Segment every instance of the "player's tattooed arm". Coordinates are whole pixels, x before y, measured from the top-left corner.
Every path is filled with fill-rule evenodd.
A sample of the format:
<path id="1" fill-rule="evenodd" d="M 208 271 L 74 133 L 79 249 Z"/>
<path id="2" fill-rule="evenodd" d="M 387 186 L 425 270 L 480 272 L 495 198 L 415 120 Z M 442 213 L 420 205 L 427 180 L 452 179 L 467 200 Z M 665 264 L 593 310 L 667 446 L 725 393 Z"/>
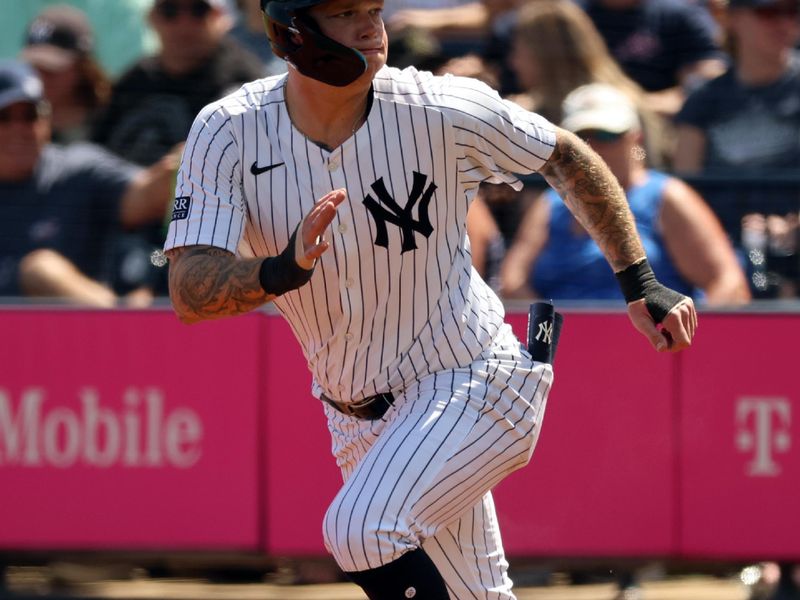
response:
<path id="1" fill-rule="evenodd" d="M 546 180 L 559 194 L 576 218 L 598 244 L 614 270 L 619 272 L 645 256 L 625 194 L 618 182 L 602 159 L 584 142 L 572 133 L 558 128 L 555 150 L 540 171 Z"/>
<path id="2" fill-rule="evenodd" d="M 265 292 L 259 283 L 259 270 L 263 259 L 240 259 L 224 249 L 201 245 L 171 249 L 167 254 L 170 260 L 169 277 L 170 298 L 176 313 L 183 322 L 190 323 L 246 313 L 262 305 L 273 297 Z"/>

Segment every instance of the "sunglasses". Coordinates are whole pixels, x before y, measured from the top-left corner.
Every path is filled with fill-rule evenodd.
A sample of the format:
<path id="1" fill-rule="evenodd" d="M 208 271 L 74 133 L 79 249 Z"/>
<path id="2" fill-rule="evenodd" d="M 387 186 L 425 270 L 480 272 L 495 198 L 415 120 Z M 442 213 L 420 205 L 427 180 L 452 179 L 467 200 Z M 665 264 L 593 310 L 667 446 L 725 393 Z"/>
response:
<path id="1" fill-rule="evenodd" d="M 16 122 L 30 124 L 35 123 L 42 115 L 42 111 L 35 104 L 25 104 L 15 108 L 6 108 L 0 110 L 0 124 L 6 124 Z"/>
<path id="2" fill-rule="evenodd" d="M 585 130 L 576 133 L 577 136 L 586 141 L 593 141 L 606 143 L 618 141 L 625 135 L 625 132 L 618 133 L 601 130 Z"/>
<path id="3" fill-rule="evenodd" d="M 160 16 L 166 20 L 171 21 L 176 20 L 183 12 L 190 15 L 196 19 L 204 19 L 212 10 L 211 5 L 204 1 L 199 0 L 189 3 L 183 3 L 170 0 L 164 0 L 156 5 L 154 10 Z"/>
<path id="4" fill-rule="evenodd" d="M 786 6 L 767 5 L 755 7 L 753 9 L 754 14 L 760 18 L 765 19 L 790 18 L 797 19 L 800 14 L 800 8 L 792 5 Z"/>

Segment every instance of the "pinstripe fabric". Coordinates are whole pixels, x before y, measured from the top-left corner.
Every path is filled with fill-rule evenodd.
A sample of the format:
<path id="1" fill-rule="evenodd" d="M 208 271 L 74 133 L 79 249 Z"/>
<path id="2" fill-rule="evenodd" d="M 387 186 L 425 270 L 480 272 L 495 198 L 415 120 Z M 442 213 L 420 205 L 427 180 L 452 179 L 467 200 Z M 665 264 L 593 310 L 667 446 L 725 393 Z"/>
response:
<path id="1" fill-rule="evenodd" d="M 512 592 L 512 583 L 507 573 L 508 565 L 504 553 L 491 492 L 487 492 L 479 502 L 457 520 L 440 529 L 435 535 L 425 540 L 422 547 L 431 558 L 444 578 L 451 598 L 464 599 L 511 600 L 515 598 Z"/>
<path id="2" fill-rule="evenodd" d="M 301 344 L 314 377 L 315 391 L 343 401 L 356 400 L 381 392 L 404 389 L 425 375 L 467 364 L 488 347 L 503 319 L 503 305 L 473 270 L 465 229 L 466 212 L 481 181 L 504 182 L 520 187 L 515 173 L 529 173 L 540 167 L 553 149 L 554 131 L 548 122 L 501 100 L 493 90 L 474 80 L 383 68 L 374 81 L 374 102 L 365 125 L 331 153 L 314 144 L 293 127 L 284 104 L 284 76 L 256 81 L 204 109 L 195 121 L 186 144 L 175 195 L 192 199 L 187 219 L 172 221 L 164 248 L 201 244 L 215 245 L 247 257 L 279 254 L 302 217 L 323 194 L 338 187 L 347 188 L 348 200 L 340 207 L 329 235 L 333 248 L 323 255 L 309 284 L 275 299 L 275 307 L 285 316 Z M 385 227 L 387 246 L 376 245 L 379 223 L 364 203 L 369 198 L 384 206 L 378 190 L 382 187 L 401 209 L 407 206 L 417 178 L 423 191 L 433 190 L 426 212 L 432 228 L 430 235 L 412 231 L 414 249 L 403 251 L 405 231 L 390 222 Z M 251 166 L 281 165 L 259 175 L 252 175 Z M 411 210 L 411 219 L 421 221 L 421 199 Z"/>
<path id="3" fill-rule="evenodd" d="M 346 481 L 326 513 L 323 530 L 327 546 L 343 570 L 352 571 L 377 567 L 434 538 L 441 547 L 465 556 L 454 560 L 465 562 L 465 571 L 437 564 L 450 587 L 465 586 L 459 577 L 473 578 L 472 589 L 481 598 L 510 598 L 510 584 L 505 583 L 505 563 L 490 499 L 485 495 L 500 480 L 529 461 L 538 436 L 552 378 L 551 366 L 532 362 L 505 325 L 494 344 L 466 368 L 446 370 L 426 377 L 408 389 L 380 422 L 358 421 L 326 407 L 335 455 Z M 487 537 L 479 544 L 451 543 L 452 528 L 465 518 L 478 519 Z M 482 507 L 477 518 L 477 505 Z"/>
<path id="4" fill-rule="evenodd" d="M 276 255 L 285 247 L 293 231 L 318 198 L 335 188 L 346 188 L 348 198 L 339 208 L 327 236 L 332 246 L 321 258 L 309 283 L 274 300 L 299 341 L 313 375 L 313 393 L 351 402 L 381 392 L 394 391 L 397 403 L 380 422 L 353 420 L 325 405 L 335 455 L 346 482 L 328 510 L 323 527 L 326 544 L 344 571 L 376 568 L 425 543 L 455 598 L 512 598 L 489 489 L 509 473 L 527 463 L 535 446 L 552 377 L 550 366 L 532 362 L 504 322 L 503 305 L 472 267 L 465 225 L 467 210 L 481 182 L 508 183 L 519 190 L 518 175 L 538 170 L 553 150 L 555 130 L 549 122 L 499 98 L 493 90 L 474 80 L 383 67 L 374 80 L 372 107 L 364 125 L 339 147 L 329 152 L 306 138 L 291 123 L 284 100 L 284 76 L 255 81 L 204 109 L 195 121 L 185 147 L 175 193 L 189 210 L 171 223 L 164 249 L 199 244 L 221 247 L 242 256 Z"/>

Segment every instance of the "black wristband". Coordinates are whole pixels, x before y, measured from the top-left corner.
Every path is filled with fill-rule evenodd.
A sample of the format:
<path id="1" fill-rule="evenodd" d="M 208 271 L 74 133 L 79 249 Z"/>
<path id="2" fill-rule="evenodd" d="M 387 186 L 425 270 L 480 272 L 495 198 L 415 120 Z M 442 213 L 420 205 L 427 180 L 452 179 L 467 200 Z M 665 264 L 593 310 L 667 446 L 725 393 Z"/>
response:
<path id="1" fill-rule="evenodd" d="M 278 296 L 300 287 L 309 281 L 315 269 L 304 270 L 297 262 L 295 258 L 295 249 L 298 227 L 292 235 L 286 248 L 277 256 L 265 258 L 261 264 L 259 272 L 259 282 L 264 291 L 271 295 Z"/>
<path id="2" fill-rule="evenodd" d="M 671 310 L 687 297 L 665 286 L 658 282 L 648 260 L 644 259 L 615 274 L 627 304 L 644 298 L 646 307 L 656 324 L 661 323 Z"/>
<path id="3" fill-rule="evenodd" d="M 645 297 L 645 290 L 647 285 L 656 281 L 655 275 L 646 257 L 645 259 L 631 265 L 615 274 L 626 302 L 626 304 Z"/>

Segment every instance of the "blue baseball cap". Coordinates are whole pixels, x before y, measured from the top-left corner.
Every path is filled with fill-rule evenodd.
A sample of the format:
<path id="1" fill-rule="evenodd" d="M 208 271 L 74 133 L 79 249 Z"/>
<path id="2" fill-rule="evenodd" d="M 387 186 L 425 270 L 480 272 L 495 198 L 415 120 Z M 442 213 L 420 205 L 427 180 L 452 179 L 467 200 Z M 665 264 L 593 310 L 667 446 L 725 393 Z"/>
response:
<path id="1" fill-rule="evenodd" d="M 18 102 L 27 102 L 37 104 L 43 100 L 43 89 L 41 81 L 32 68 L 23 62 L 11 59 L 0 60 L 0 109 L 4 108 Z"/>

